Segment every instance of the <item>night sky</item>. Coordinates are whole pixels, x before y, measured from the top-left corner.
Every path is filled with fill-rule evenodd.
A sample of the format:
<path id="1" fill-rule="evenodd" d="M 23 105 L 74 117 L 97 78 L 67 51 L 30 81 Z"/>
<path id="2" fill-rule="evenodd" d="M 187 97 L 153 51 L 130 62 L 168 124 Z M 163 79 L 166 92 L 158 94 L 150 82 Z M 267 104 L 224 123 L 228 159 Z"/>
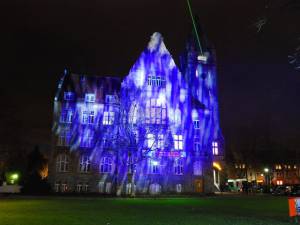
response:
<path id="1" fill-rule="evenodd" d="M 125 76 L 146 45 L 152 33 L 158 31 L 163 35 L 165 43 L 177 63 L 179 55 L 183 50 L 187 35 L 191 29 L 191 23 L 185 0 L 145 0 L 109 1 L 97 0 L 82 1 L 76 0 L 68 1 L 58 0 L 36 1 L 1 1 L 0 5 L 1 23 L 1 75 L 0 98 L 2 104 L 0 116 L 1 130 L 0 144 L 6 142 L 8 136 L 20 141 L 25 149 L 32 149 L 35 144 L 45 147 L 50 145 L 53 105 L 53 101 L 58 81 L 65 67 L 71 68 L 71 72 L 107 76 Z M 289 65 L 287 57 L 299 44 L 300 11 L 273 9 L 268 13 L 270 20 L 261 32 L 257 33 L 254 24 L 260 16 L 265 14 L 264 1 L 260 0 L 243 1 L 233 0 L 224 1 L 216 0 L 191 1 L 194 12 L 199 16 L 201 24 L 216 49 L 218 65 L 218 82 L 221 125 L 228 149 L 243 152 L 252 143 L 262 137 L 285 148 L 300 148 L 300 74 Z"/>

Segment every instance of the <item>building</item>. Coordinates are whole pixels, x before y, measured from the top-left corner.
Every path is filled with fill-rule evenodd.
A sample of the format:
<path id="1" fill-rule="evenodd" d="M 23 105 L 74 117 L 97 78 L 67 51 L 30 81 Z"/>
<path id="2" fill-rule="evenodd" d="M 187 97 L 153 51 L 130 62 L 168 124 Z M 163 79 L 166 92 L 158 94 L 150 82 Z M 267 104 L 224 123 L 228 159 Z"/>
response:
<path id="1" fill-rule="evenodd" d="M 268 166 L 260 165 L 250 165 L 243 163 L 236 163 L 230 167 L 228 163 L 227 166 L 232 168 L 229 170 L 228 177 L 229 177 L 228 182 L 235 183 L 239 182 L 239 186 L 241 187 L 243 182 L 248 182 L 254 185 L 271 185 L 275 186 L 280 185 L 300 185 L 300 168 L 298 163 L 293 160 L 288 160 L 291 162 L 279 163 L 275 163 Z"/>
<path id="2" fill-rule="evenodd" d="M 58 90 L 54 100 L 53 145 L 51 160 L 49 167 L 49 180 L 56 192 L 94 192 L 120 195 L 125 194 L 194 193 L 207 193 L 218 191 L 220 187 L 220 178 L 223 165 L 224 143 L 219 124 L 216 78 L 215 58 L 214 51 L 206 43 L 200 53 L 193 35 L 188 40 L 185 51 L 180 58 L 180 68 L 177 67 L 171 55 L 164 44 L 162 36 L 158 33 L 154 33 L 149 43 L 125 78 L 88 76 L 72 74 L 66 71 L 58 84 Z"/>

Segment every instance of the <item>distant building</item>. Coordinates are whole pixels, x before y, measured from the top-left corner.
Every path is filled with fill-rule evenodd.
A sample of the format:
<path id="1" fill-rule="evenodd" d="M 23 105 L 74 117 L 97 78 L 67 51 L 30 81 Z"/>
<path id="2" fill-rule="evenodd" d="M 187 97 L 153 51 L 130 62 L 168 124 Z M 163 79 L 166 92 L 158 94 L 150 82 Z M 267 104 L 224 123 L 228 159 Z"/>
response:
<path id="1" fill-rule="evenodd" d="M 300 185 L 300 165 L 295 163 L 276 163 L 270 166 L 261 166 L 263 165 L 258 166 L 248 165 L 244 163 L 236 163 L 230 167 L 232 167 L 228 175 L 229 180 L 241 182 L 244 181 L 250 182 L 254 184 L 258 184 L 265 185 L 267 184 L 272 185 Z M 229 167 L 229 164 L 226 165 Z"/>
<path id="2" fill-rule="evenodd" d="M 66 72 L 60 80 L 54 102 L 53 143 L 52 153 L 49 170 L 49 179 L 55 192 L 89 192 L 127 194 L 191 193 L 204 193 L 218 191 L 220 187 L 220 175 L 223 167 L 224 143 L 219 124 L 219 115 L 217 95 L 215 59 L 214 52 L 208 46 L 204 46 L 204 54 L 199 54 L 193 36 L 187 41 L 186 50 L 180 59 L 181 66 L 179 70 L 165 46 L 162 36 L 158 33 L 154 33 L 148 45 L 131 69 L 128 75 L 123 78 L 90 76 L 71 74 Z"/>

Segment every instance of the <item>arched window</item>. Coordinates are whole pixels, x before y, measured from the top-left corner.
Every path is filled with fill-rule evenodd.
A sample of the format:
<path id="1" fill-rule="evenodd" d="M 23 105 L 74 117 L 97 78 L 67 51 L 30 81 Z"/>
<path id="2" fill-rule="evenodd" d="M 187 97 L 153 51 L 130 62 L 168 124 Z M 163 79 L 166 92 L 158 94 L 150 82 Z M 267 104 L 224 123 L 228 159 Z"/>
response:
<path id="1" fill-rule="evenodd" d="M 103 173 L 111 173 L 112 171 L 112 158 L 110 157 L 104 157 L 101 159 L 100 166 L 100 172 Z"/>
<path id="2" fill-rule="evenodd" d="M 80 172 L 87 173 L 85 172 L 90 172 L 90 170 L 91 164 L 90 159 L 88 155 L 82 155 L 80 158 Z"/>
<path id="3" fill-rule="evenodd" d="M 69 157 L 67 154 L 61 154 L 57 156 L 56 163 L 56 171 L 59 172 L 67 172 L 69 169 L 70 158 Z"/>
<path id="4" fill-rule="evenodd" d="M 181 159 L 176 159 L 174 163 L 174 173 L 177 175 L 183 175 L 183 160 Z"/>

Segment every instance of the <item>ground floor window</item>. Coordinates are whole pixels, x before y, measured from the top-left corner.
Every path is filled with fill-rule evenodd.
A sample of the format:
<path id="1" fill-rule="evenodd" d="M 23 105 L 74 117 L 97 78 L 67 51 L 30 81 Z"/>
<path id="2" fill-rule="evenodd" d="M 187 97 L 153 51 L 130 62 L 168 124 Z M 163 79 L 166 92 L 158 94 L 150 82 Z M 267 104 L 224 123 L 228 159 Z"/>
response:
<path id="1" fill-rule="evenodd" d="M 80 193 L 81 192 L 88 192 L 89 188 L 89 184 L 87 183 L 78 183 L 76 187 L 76 191 Z"/>
<path id="2" fill-rule="evenodd" d="M 98 189 L 99 187 L 98 191 L 99 189 L 99 193 L 104 193 L 104 191 L 105 183 L 102 181 L 101 180 L 98 184 Z"/>
<path id="3" fill-rule="evenodd" d="M 56 182 L 54 186 L 54 188 L 55 192 L 59 192 L 60 190 L 60 183 L 58 182 Z"/>
<path id="4" fill-rule="evenodd" d="M 110 183 L 106 183 L 106 187 L 105 192 L 108 194 L 112 193 L 111 192 L 112 187 L 112 183 L 108 182 Z"/>
<path id="5" fill-rule="evenodd" d="M 181 193 L 182 191 L 182 184 L 176 184 L 176 191 L 177 193 Z"/>
<path id="6" fill-rule="evenodd" d="M 161 185 L 156 183 L 152 184 L 151 183 L 149 190 L 150 194 L 159 194 L 161 191 Z"/>
<path id="7" fill-rule="evenodd" d="M 132 190 L 132 189 L 132 185 L 133 184 L 129 183 L 127 184 L 126 185 L 126 194 L 128 195 L 132 194 L 132 191 L 133 191 L 134 194 L 136 190 L 136 185 L 134 185 L 133 189 L 135 190 Z"/>

